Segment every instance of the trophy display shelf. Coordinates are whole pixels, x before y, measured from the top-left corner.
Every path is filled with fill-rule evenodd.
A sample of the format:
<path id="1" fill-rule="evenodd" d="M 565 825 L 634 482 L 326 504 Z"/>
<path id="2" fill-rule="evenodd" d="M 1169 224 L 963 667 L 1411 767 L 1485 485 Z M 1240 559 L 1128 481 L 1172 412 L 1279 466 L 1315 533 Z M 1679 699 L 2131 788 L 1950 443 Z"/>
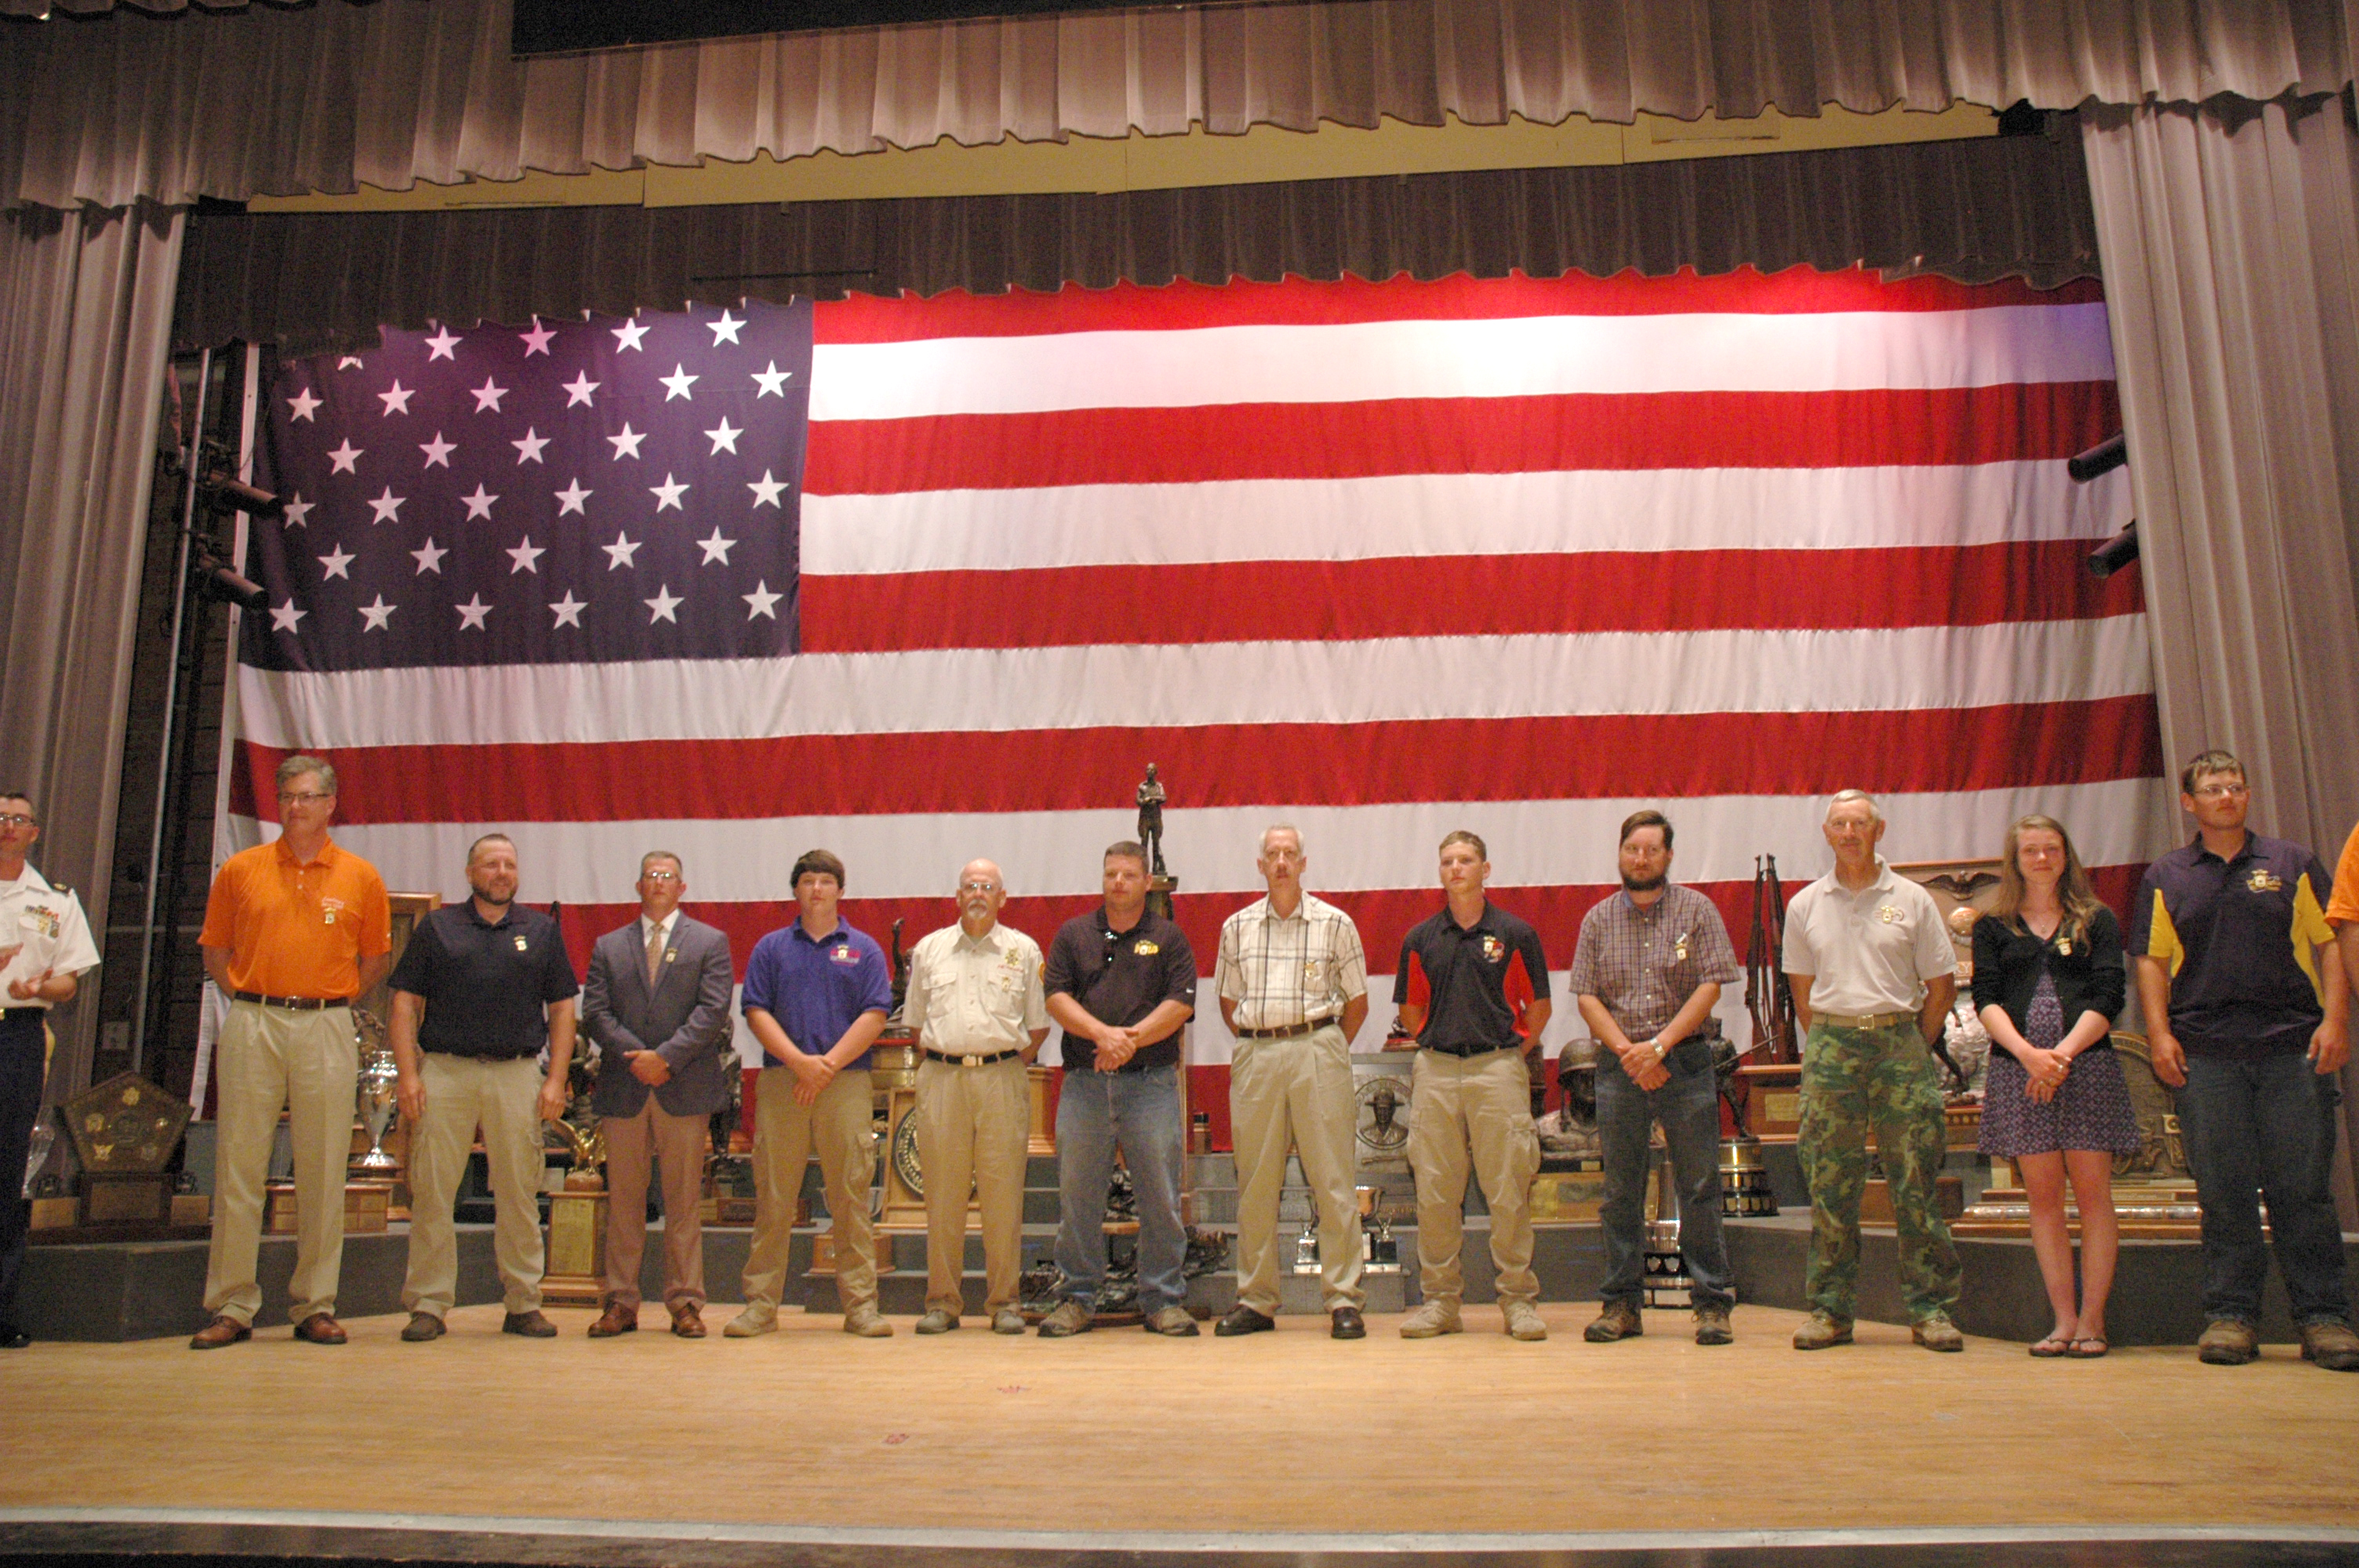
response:
<path id="1" fill-rule="evenodd" d="M 2192 1182 L 2116 1184 L 2113 1189 L 2118 1233 L 2125 1239 L 2200 1241 L 2201 1211 Z M 1980 1199 L 1951 1222 L 1951 1230 L 1960 1236 L 2027 1239 L 2030 1234 L 2027 1195 L 2022 1187 L 2011 1184 L 1987 1188 Z M 2065 1209 L 2069 1232 L 2077 1238 L 2082 1231 L 2079 1206 L 2068 1197 Z"/>
<path id="2" fill-rule="evenodd" d="M 44 1245 L 115 1241 L 181 1239 L 207 1234 L 206 1218 L 176 1190 L 177 1177 L 168 1170 L 194 1110 L 176 1096 L 136 1074 L 122 1073 L 59 1104 L 55 1115 L 69 1137 L 80 1172 L 71 1220 L 64 1225 L 37 1223 L 65 1217 L 63 1203 L 36 1198 L 34 1227 L 27 1239 Z"/>
<path id="3" fill-rule="evenodd" d="M 1792 1144 L 1798 1138 L 1801 1109 L 1801 1063 L 1749 1063 L 1736 1068 L 1736 1076 L 1745 1088 L 1747 1125 L 1757 1141 L 1765 1144 Z"/>
<path id="4" fill-rule="evenodd" d="M 388 1181 L 348 1181 L 343 1189 L 344 1229 L 347 1236 L 386 1233 L 394 1184 Z M 263 1234 L 274 1236 L 297 1235 L 299 1226 L 299 1197 L 293 1181 L 272 1181 L 266 1183 L 266 1201 Z"/>

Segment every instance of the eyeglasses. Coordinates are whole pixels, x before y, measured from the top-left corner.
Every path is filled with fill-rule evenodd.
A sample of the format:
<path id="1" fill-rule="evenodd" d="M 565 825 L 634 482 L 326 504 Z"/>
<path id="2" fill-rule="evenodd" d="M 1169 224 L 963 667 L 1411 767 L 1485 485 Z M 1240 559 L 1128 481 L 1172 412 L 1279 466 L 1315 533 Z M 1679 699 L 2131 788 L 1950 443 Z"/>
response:
<path id="1" fill-rule="evenodd" d="M 37 826 L 35 819 L 27 816 L 17 814 L 0 815 L 0 827 L 20 827 Z"/>
<path id="2" fill-rule="evenodd" d="M 2206 785 L 2192 792 L 2196 798 L 2206 800 L 2245 797 L 2249 793 L 2249 785 L 2240 783 Z"/>
<path id="3" fill-rule="evenodd" d="M 970 881 L 961 884 L 959 892 L 979 892 L 987 893 L 999 891 L 999 884 L 995 881 Z"/>
<path id="4" fill-rule="evenodd" d="M 294 805 L 306 806 L 336 798 L 332 793 L 313 792 L 310 793 L 281 793 L 277 798 L 281 805 Z"/>
<path id="5" fill-rule="evenodd" d="M 674 882 L 680 881 L 680 873 L 674 871 L 651 870 L 642 872 L 643 880 L 659 883 Z"/>

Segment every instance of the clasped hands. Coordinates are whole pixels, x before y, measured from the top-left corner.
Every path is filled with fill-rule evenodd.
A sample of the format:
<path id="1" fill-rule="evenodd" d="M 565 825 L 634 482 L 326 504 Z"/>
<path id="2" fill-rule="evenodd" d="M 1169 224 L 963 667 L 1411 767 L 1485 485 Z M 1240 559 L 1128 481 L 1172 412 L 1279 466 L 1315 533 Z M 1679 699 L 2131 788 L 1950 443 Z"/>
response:
<path id="1" fill-rule="evenodd" d="M 31 1001 L 38 999 L 43 986 L 52 978 L 53 970 L 45 970 L 38 976 L 9 981 L 6 987 L 7 995 L 16 1001 Z M 22 944 L 0 949 L 0 968 L 4 968 L 22 951 Z"/>
<path id="2" fill-rule="evenodd" d="M 1626 1040 L 1611 1045 L 1625 1073 L 1639 1090 L 1651 1093 L 1668 1082 L 1670 1075 L 1654 1048 L 1652 1042 L 1634 1042 Z"/>
<path id="3" fill-rule="evenodd" d="M 2063 1086 L 2070 1072 L 2071 1056 L 2058 1050 L 2034 1047 L 2018 1057 L 2027 1075 L 2027 1096 L 2034 1104 L 2045 1104 L 2051 1101 Z"/>
<path id="4" fill-rule="evenodd" d="M 1093 1060 L 1095 1070 L 1103 1073 L 1115 1072 L 1131 1060 L 1143 1046 L 1136 1028 L 1106 1026 L 1096 1034 Z"/>

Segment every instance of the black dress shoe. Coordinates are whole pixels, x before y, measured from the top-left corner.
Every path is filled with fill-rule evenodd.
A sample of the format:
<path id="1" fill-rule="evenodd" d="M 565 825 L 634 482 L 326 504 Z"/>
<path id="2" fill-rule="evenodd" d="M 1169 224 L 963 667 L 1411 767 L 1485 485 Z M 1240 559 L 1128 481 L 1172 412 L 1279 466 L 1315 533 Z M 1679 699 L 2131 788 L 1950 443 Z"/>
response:
<path id="1" fill-rule="evenodd" d="M 27 1347 L 32 1342 L 32 1336 L 27 1332 L 13 1325 L 0 1324 L 0 1349 L 15 1350 Z"/>
<path id="2" fill-rule="evenodd" d="M 1234 1336 L 1274 1330 L 1275 1319 L 1240 1303 L 1216 1323 L 1215 1336 Z"/>
<path id="3" fill-rule="evenodd" d="M 1334 1309 L 1331 1314 L 1331 1337 L 1336 1339 L 1358 1339 L 1365 1337 L 1366 1330 L 1363 1314 L 1358 1309 L 1346 1306 Z"/>

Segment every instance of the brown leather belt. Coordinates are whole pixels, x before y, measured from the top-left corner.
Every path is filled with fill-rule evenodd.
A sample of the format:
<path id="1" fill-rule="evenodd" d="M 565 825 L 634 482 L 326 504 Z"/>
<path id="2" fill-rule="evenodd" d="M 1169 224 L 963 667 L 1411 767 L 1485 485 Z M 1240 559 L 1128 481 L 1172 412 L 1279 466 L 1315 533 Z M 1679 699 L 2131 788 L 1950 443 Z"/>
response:
<path id="1" fill-rule="evenodd" d="M 1266 1040 L 1297 1038 L 1313 1033 L 1334 1023 L 1336 1020 L 1330 1015 L 1291 1025 L 1263 1029 L 1243 1029 L 1236 1031 L 1237 1037 L 1245 1039 Z"/>
<path id="2" fill-rule="evenodd" d="M 349 1006 L 349 999 L 342 998 L 332 999 L 275 996 L 248 991 L 239 990 L 233 993 L 234 1001 L 256 1003 L 265 1006 L 301 1011 L 313 1011 Z"/>
<path id="3" fill-rule="evenodd" d="M 1889 1029 L 1915 1021 L 1918 1015 L 1912 1012 L 1892 1012 L 1872 1015 L 1838 1015 L 1828 1013 L 1814 1014 L 1812 1022 L 1824 1023 L 1832 1027 L 1859 1030 Z"/>
<path id="4" fill-rule="evenodd" d="M 922 1050 L 926 1059 L 962 1067 L 978 1067 L 1021 1056 L 1021 1049 L 1011 1049 L 986 1054 L 965 1054 L 940 1052 L 928 1046 Z"/>

